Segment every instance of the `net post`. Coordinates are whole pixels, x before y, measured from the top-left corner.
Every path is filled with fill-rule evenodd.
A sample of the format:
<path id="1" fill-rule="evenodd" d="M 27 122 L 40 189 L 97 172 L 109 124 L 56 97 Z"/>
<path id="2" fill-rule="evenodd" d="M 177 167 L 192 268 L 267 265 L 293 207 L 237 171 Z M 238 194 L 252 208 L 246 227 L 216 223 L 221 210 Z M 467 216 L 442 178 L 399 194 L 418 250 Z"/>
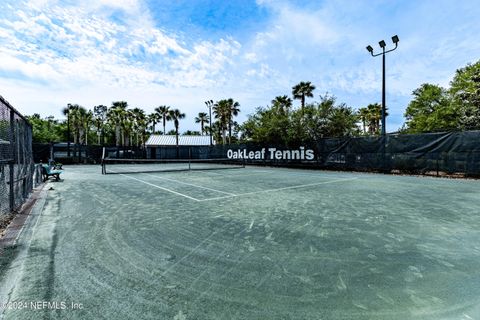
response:
<path id="1" fill-rule="evenodd" d="M 191 147 L 190 146 L 188 150 L 189 150 L 188 165 L 188 169 L 190 172 L 191 168 L 191 162 L 192 158 Z"/>
<path id="2" fill-rule="evenodd" d="M 105 162 L 105 158 L 106 148 L 104 147 L 102 148 L 101 165 L 101 171 L 102 175 L 106 174 Z"/>

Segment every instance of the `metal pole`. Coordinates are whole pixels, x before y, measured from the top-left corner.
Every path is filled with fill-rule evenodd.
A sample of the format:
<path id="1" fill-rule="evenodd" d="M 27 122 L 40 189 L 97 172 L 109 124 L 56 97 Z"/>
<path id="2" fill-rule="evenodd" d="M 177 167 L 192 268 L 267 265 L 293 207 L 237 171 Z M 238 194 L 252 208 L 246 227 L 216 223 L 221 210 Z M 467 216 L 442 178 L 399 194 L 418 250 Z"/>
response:
<path id="1" fill-rule="evenodd" d="M 381 133 L 384 137 L 386 134 L 386 91 L 385 87 L 386 87 L 385 83 L 386 79 L 385 72 L 385 47 L 383 48 L 382 59 L 382 107 L 381 114 L 382 128 Z"/>
<path id="2" fill-rule="evenodd" d="M 211 108 L 211 104 L 209 104 L 209 114 L 210 130 L 210 143 L 211 147 L 213 144 L 212 132 L 213 133 L 212 127 L 212 123 Z"/>
<path id="3" fill-rule="evenodd" d="M 15 178 L 14 174 L 16 159 L 17 159 L 15 147 L 16 143 L 15 134 L 15 122 L 14 111 L 10 109 L 10 139 L 11 153 L 12 159 L 10 159 L 9 168 L 9 201 L 10 211 L 13 211 L 15 206 L 15 194 L 14 196 L 15 188 L 14 189 Z"/>
<path id="4" fill-rule="evenodd" d="M 375 57 L 382 55 L 382 94 L 381 125 L 382 125 L 381 134 L 382 136 L 386 136 L 386 79 L 385 54 L 394 51 L 398 46 L 399 39 L 397 35 L 392 37 L 392 41 L 395 45 L 394 49 L 386 50 L 386 44 L 384 40 L 380 40 L 379 44 L 382 49 L 381 53 L 374 54 L 374 50 L 369 44 L 366 48 L 371 55 Z"/>
<path id="5" fill-rule="evenodd" d="M 213 100 L 209 100 L 205 102 L 206 105 L 209 109 L 209 116 L 210 132 L 210 145 L 213 146 L 212 129 L 212 123 L 211 108 L 213 104 Z"/>
<path id="6" fill-rule="evenodd" d="M 70 109 L 68 109 L 67 116 L 67 157 L 70 158 L 70 128 L 69 117 Z M 66 107 L 69 108 L 69 107 L 70 106 Z"/>

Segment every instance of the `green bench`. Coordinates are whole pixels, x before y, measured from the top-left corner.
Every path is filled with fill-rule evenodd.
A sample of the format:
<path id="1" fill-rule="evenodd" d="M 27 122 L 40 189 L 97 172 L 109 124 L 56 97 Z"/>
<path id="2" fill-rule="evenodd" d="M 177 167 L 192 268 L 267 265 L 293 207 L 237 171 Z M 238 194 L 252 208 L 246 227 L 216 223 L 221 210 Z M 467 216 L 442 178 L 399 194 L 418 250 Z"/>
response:
<path id="1" fill-rule="evenodd" d="M 60 179 L 60 174 L 64 171 L 62 170 L 55 169 L 49 166 L 50 165 L 43 164 L 41 167 L 43 180 L 44 182 L 48 180 L 50 176 L 51 177 L 54 177 L 56 181 L 59 181 Z"/>

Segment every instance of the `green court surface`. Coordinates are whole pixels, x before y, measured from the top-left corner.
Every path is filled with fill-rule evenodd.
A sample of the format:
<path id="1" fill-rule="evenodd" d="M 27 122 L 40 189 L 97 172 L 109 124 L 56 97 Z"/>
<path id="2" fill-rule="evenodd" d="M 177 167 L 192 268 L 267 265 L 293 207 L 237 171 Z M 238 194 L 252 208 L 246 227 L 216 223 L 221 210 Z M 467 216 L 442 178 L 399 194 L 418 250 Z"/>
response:
<path id="1" fill-rule="evenodd" d="M 99 166 L 67 166 L 60 182 L 49 182 L 14 247 L 6 248 L 0 256 L 0 319 L 13 319 L 320 319 L 480 319 L 480 194 L 478 181 L 256 167 L 226 170 L 101 175 Z"/>

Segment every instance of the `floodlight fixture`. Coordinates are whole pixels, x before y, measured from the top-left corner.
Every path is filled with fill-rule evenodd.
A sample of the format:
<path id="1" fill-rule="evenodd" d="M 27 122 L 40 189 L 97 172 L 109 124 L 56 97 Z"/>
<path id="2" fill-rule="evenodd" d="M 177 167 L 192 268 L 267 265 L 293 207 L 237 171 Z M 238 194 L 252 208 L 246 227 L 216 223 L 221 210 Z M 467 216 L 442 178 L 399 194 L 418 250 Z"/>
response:
<path id="1" fill-rule="evenodd" d="M 396 35 L 395 34 L 392 38 L 392 41 L 396 46 L 399 41 L 399 37 Z"/>
<path id="2" fill-rule="evenodd" d="M 382 49 L 386 47 L 386 44 L 384 40 L 381 40 L 379 43 L 379 45 Z"/>
<path id="3" fill-rule="evenodd" d="M 365 48 L 369 51 L 367 52 L 373 53 L 373 48 L 369 45 Z"/>

